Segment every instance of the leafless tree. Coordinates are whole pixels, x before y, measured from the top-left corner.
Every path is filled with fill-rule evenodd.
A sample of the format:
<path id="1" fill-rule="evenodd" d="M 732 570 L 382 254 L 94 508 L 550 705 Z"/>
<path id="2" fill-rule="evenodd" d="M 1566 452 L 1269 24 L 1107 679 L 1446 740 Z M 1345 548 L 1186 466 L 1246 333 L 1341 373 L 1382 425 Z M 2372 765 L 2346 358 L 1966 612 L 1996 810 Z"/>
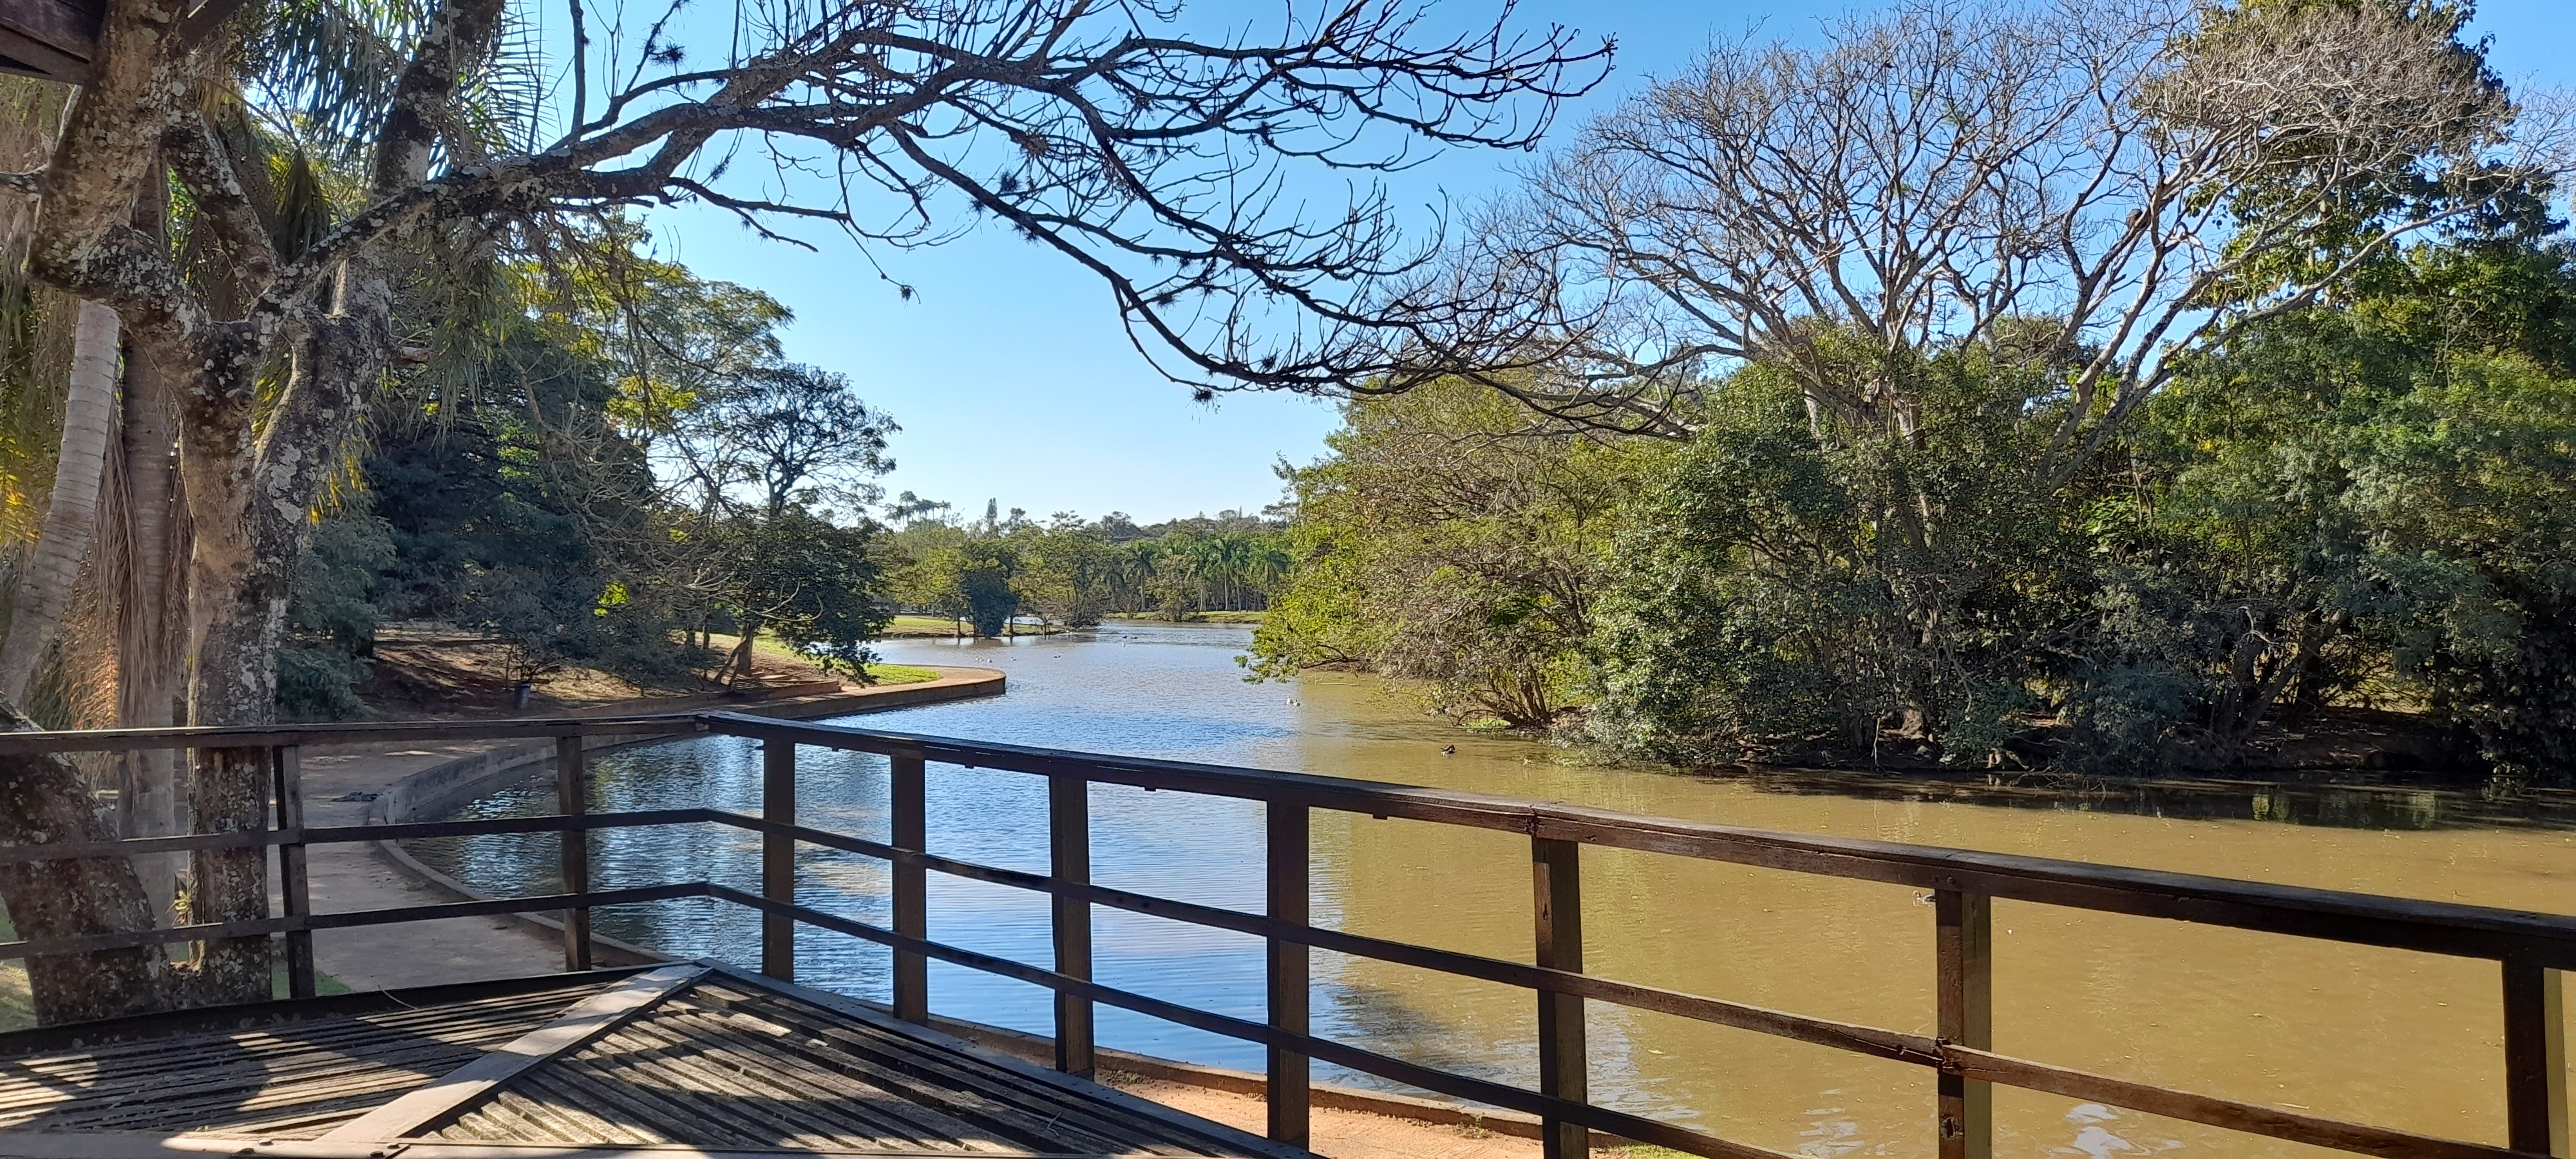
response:
<path id="1" fill-rule="evenodd" d="M 1418 334 L 1431 361 L 1481 363 L 1491 383 L 1562 419 L 1675 438 L 1689 433 L 1681 402 L 1730 365 L 1764 359 L 1797 373 L 1812 413 L 1910 439 L 1919 419 L 1904 380 L 1907 361 L 1976 343 L 2035 343 L 2072 363 L 2054 396 L 2035 400 L 2029 420 L 2052 425 L 2034 472 L 2058 483 L 2070 479 L 2174 369 L 2177 353 L 2210 348 L 2253 321 L 2314 302 L 2365 261 L 2464 218 L 2496 212 L 2556 171 L 2566 136 L 2560 117 L 2519 107 L 2456 34 L 2457 18 L 2397 4 L 2280 4 L 2233 12 L 2178 0 L 1906 1 L 1826 26 L 1821 44 L 1728 42 L 1594 122 L 1469 235 L 1480 243 L 1439 272 L 1443 293 L 1487 301 L 1485 311 L 1446 309 Z"/>
<path id="2" fill-rule="evenodd" d="M 50 164 L 0 181 L 40 199 L 29 268 L 48 283 L 119 312 L 133 362 L 174 385 L 192 542 L 189 718 L 200 725 L 255 723 L 272 713 L 275 648 L 306 525 L 366 398 L 394 364 L 395 306 L 404 276 L 436 253 L 474 251 L 547 214 L 700 199 L 781 240 L 798 221 L 838 227 L 872 261 L 889 249 L 937 243 L 982 219 L 1016 230 L 1101 277 L 1143 350 L 1176 376 L 1322 390 L 1386 371 L 1380 296 L 1364 289 L 1415 262 L 1382 197 L 1363 192 L 1341 213 L 1313 218 L 1289 186 L 1299 167 L 1370 171 L 1406 163 L 1424 144 L 1523 147 L 1537 140 L 1560 97 L 1592 82 L 1607 50 L 1581 50 L 1563 28 L 1523 37 L 1501 23 L 1448 40 L 1428 33 L 1412 0 L 1286 2 L 1271 33 L 1200 37 L 1171 0 L 745 0 L 730 52 L 680 43 L 681 9 L 611 14 L 610 24 L 644 33 L 590 39 L 588 0 L 573 0 L 573 39 L 567 64 L 569 128 L 544 138 L 473 116 L 472 92 L 497 74 L 517 12 L 506 0 L 445 0 L 389 48 L 389 94 L 355 116 L 365 204 L 309 244 L 288 245 L 265 194 L 268 159 L 209 119 L 227 105 L 208 94 L 232 87 L 254 106 L 293 95 L 231 77 L 230 38 L 177 0 L 108 0 L 97 54 Z M 225 259 L 224 292 L 209 293 L 129 217 L 156 164 L 165 164 Z M 189 795 L 201 830 L 258 827 L 266 764 L 249 750 L 202 753 Z M 213 922 L 266 916 L 262 860 L 255 849 L 198 855 L 192 919 Z M 271 983 L 264 941 L 213 944 L 200 961 L 208 1000 L 262 997 Z"/>

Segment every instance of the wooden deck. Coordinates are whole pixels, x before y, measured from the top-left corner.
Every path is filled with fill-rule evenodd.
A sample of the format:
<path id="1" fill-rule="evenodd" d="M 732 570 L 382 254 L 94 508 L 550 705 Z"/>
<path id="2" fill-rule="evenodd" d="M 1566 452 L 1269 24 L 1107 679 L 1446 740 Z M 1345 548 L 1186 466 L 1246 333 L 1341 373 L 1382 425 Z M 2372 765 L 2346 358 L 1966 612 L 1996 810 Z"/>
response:
<path id="1" fill-rule="evenodd" d="M 980 1048 L 848 1000 L 705 962 L 340 998 L 308 999 L 0 1035 L 0 1157 L 91 1159 L 214 1153 L 333 1159 L 459 1159 L 721 1155 L 1256 1156 L 1271 1159 L 1308 1154 Z"/>

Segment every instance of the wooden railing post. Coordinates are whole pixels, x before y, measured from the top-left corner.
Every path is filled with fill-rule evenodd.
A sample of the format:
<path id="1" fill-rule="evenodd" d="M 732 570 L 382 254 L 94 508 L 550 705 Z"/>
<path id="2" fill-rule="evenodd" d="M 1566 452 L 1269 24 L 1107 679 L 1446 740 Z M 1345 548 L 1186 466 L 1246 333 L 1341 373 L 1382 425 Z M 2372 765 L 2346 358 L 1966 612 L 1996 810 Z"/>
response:
<path id="1" fill-rule="evenodd" d="M 1991 1050 L 1991 899 L 1985 895 L 1945 889 L 1936 891 L 1936 1035 L 1944 1042 L 1981 1050 Z M 1992 1159 L 1991 1085 L 1944 1072 L 1937 1077 L 1938 1151 L 1939 1159 Z"/>
<path id="2" fill-rule="evenodd" d="M 1049 777 L 1051 873 L 1057 880 L 1084 885 L 1090 881 L 1090 839 L 1087 802 L 1088 781 L 1073 777 Z M 1055 973 L 1086 981 L 1092 978 L 1092 905 L 1086 901 L 1055 895 L 1051 907 Z M 1054 995 L 1056 1067 L 1063 1072 L 1087 1077 L 1094 1073 L 1094 1007 L 1090 999 L 1060 991 Z"/>
<path id="3" fill-rule="evenodd" d="M 891 757 L 891 845 L 901 850 L 926 853 L 926 809 L 925 760 L 919 755 L 898 754 Z M 926 871 L 920 866 L 897 862 L 893 867 L 893 932 L 906 937 L 926 940 Z M 896 1017 L 919 1024 L 928 1022 L 927 958 L 920 954 L 898 950 L 893 955 L 893 1001 Z"/>
<path id="4" fill-rule="evenodd" d="M 776 824 L 793 825 L 796 819 L 796 746 L 791 742 L 773 739 L 764 741 L 763 819 Z M 764 833 L 762 845 L 762 894 L 766 900 L 791 904 L 795 903 L 795 838 L 780 832 Z M 784 981 L 793 981 L 796 921 L 788 914 L 763 911 L 761 974 Z"/>
<path id="5" fill-rule="evenodd" d="M 2566 1068 L 2562 973 L 2531 962 L 2507 959 L 2503 964 L 2508 1143 L 2515 1150 L 2560 1157 L 2571 1156 Z"/>
<path id="6" fill-rule="evenodd" d="M 300 781 L 300 749 L 289 744 L 272 750 L 278 828 L 300 836 L 305 823 Z M 309 917 L 311 913 L 306 845 L 300 840 L 280 844 L 278 860 L 283 915 L 290 918 Z M 285 964 L 290 998 L 311 998 L 317 994 L 317 974 L 311 930 L 289 930 L 284 936 Z"/>
<path id="7" fill-rule="evenodd" d="M 1536 962 L 1537 966 L 1578 973 L 1583 970 L 1583 942 L 1578 842 L 1532 837 Z M 1539 1093 L 1575 1103 L 1588 1102 L 1588 1057 L 1586 1045 L 1584 1000 L 1578 996 L 1542 991 L 1538 995 Z M 1590 1151 L 1588 1127 L 1551 1118 L 1543 1120 L 1542 1137 L 1544 1159 L 1586 1159 Z"/>
<path id="8" fill-rule="evenodd" d="M 587 773 L 582 736 L 558 737 L 556 765 L 559 813 L 568 817 L 583 816 L 587 811 Z M 589 867 L 589 831 L 568 828 L 562 835 L 560 862 L 565 892 L 575 894 L 588 893 L 591 887 Z M 573 907 L 562 913 L 566 970 L 578 971 L 592 969 L 591 911 L 586 907 Z"/>
<path id="9" fill-rule="evenodd" d="M 1310 925 L 1310 810 L 1304 805 L 1274 799 L 1266 804 L 1267 852 L 1266 914 L 1275 922 L 1303 926 Z M 1310 1107 L 1311 1063 L 1307 1055 L 1273 1046 L 1267 1049 L 1268 1138 L 1278 1143 L 1303 1148 L 1310 1142 Z M 1309 946 L 1272 937 L 1266 941 L 1268 1024 L 1275 1029 L 1300 1035 L 1310 1034 L 1309 992 L 1310 968 Z"/>

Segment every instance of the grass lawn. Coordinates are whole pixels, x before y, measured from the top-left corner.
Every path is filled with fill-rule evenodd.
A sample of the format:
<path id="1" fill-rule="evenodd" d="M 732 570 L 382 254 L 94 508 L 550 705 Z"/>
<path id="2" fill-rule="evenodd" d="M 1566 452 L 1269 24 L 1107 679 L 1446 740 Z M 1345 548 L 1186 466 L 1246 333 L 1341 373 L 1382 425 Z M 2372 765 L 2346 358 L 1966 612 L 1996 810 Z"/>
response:
<path id="1" fill-rule="evenodd" d="M 1266 615 L 1265 611 L 1252 610 L 1248 611 L 1207 611 L 1192 614 L 1180 622 L 1196 623 L 1245 624 L 1257 625 L 1263 622 Z M 1168 618 L 1160 613 L 1112 613 L 1109 618 L 1146 621 L 1160 621 Z"/>
<path id="2" fill-rule="evenodd" d="M 880 663 L 867 665 L 867 671 L 873 683 L 879 685 L 899 685 L 925 682 L 939 679 L 941 674 L 929 668 L 910 665 Z"/>
<path id="3" fill-rule="evenodd" d="M 894 616 L 886 629 L 890 633 L 952 635 L 959 630 L 960 622 L 935 616 L 905 614 Z"/>

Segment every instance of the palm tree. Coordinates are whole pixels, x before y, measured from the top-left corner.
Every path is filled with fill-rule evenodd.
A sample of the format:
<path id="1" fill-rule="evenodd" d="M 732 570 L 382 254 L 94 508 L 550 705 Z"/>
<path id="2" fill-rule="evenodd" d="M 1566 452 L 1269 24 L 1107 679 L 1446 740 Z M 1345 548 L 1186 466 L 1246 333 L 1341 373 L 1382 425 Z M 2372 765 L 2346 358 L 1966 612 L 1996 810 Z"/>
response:
<path id="1" fill-rule="evenodd" d="M 6 643 L 0 645 L 0 694 L 19 704 L 25 704 L 29 685 L 59 628 L 94 535 L 102 475 L 116 411 L 119 319 L 113 309 L 84 301 L 78 308 L 72 364 L 65 397 L 60 448 L 44 524 L 18 580 Z"/>

